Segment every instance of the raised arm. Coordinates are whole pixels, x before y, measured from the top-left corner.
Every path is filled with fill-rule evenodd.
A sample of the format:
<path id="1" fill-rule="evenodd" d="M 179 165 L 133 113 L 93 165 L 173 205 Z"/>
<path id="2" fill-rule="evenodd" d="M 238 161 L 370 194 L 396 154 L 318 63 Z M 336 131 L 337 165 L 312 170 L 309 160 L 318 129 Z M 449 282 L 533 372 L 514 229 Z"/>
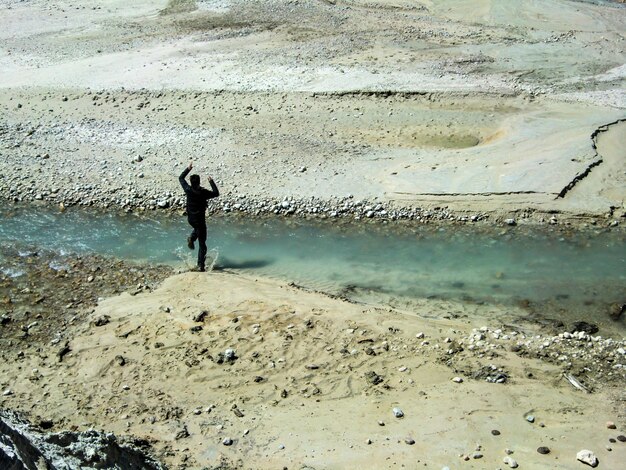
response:
<path id="1" fill-rule="evenodd" d="M 191 189 L 190 185 L 186 182 L 186 176 L 188 175 L 192 168 L 192 164 L 190 163 L 188 167 L 183 171 L 179 177 L 179 181 L 182 187 L 185 191 L 187 191 Z"/>
<path id="2" fill-rule="evenodd" d="M 211 190 L 206 190 L 208 194 L 208 199 L 218 197 L 219 195 L 219 191 L 212 177 L 208 176 L 208 181 L 211 187 Z"/>

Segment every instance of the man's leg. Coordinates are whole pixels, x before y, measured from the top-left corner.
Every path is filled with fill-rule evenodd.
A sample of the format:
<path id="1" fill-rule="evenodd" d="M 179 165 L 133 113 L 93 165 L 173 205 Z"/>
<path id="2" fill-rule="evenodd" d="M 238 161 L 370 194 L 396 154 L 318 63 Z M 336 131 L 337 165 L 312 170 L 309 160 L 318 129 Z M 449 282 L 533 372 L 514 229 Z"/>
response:
<path id="1" fill-rule="evenodd" d="M 194 250 L 195 248 L 194 244 L 195 240 L 197 240 L 198 237 L 196 227 L 197 223 L 193 220 L 188 218 L 188 221 L 190 225 L 191 225 L 193 229 L 190 235 L 187 239 L 187 244 L 189 249 Z"/>
<path id="2" fill-rule="evenodd" d="M 203 221 L 201 225 L 196 226 L 195 229 L 199 243 L 198 262 L 198 266 L 201 272 L 205 270 L 205 263 L 207 251 L 206 238 L 207 235 L 205 222 Z"/>

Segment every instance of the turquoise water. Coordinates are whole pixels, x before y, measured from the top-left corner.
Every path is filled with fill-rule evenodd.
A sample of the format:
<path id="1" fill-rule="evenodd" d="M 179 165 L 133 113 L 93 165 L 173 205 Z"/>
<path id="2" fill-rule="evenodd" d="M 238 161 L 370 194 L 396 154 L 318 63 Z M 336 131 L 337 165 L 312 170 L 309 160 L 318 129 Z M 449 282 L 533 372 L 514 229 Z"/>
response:
<path id="1" fill-rule="evenodd" d="M 217 257 L 216 269 L 231 269 L 292 282 L 311 288 L 358 299 L 376 300 L 438 298 L 468 302 L 526 306 L 536 313 L 606 324 L 609 303 L 626 301 L 626 242 L 623 232 L 601 230 L 566 233 L 548 229 L 530 231 L 521 227 L 503 228 L 467 226 L 451 226 L 445 227 L 385 225 L 368 223 L 354 224 L 338 221 L 306 221 L 280 218 L 258 219 L 227 216 L 208 219 L 210 256 Z M 17 208 L 0 211 L 0 243 L 48 249 L 58 252 L 97 253 L 131 260 L 164 263 L 185 267 L 194 266 L 195 254 L 186 247 L 185 241 L 190 229 L 184 217 L 170 216 L 142 216 L 104 213 L 75 209 L 62 212 L 47 208 Z M 623 319 L 617 324 L 607 323 L 613 328 L 622 329 Z"/>

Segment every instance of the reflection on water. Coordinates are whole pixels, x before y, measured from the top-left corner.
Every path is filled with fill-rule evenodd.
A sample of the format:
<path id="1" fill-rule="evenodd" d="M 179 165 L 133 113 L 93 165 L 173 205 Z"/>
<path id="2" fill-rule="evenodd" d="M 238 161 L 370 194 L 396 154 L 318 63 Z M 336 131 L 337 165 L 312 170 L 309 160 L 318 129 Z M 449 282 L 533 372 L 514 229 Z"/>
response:
<path id="1" fill-rule="evenodd" d="M 354 298 L 438 298 L 528 306 L 550 313 L 604 322 L 609 303 L 626 301 L 626 241 L 622 232 L 592 231 L 565 232 L 547 228 L 533 231 L 519 227 L 507 229 L 475 226 L 438 228 L 427 226 L 389 226 L 368 223 L 354 224 L 336 221 L 328 223 L 283 219 L 247 219 L 231 216 L 210 218 L 208 225 L 209 256 L 217 259 L 216 268 L 240 270 L 291 281 L 304 286 Z M 52 249 L 58 252 L 95 252 L 126 259 L 193 265 L 195 254 L 186 248 L 186 237 L 190 229 L 182 216 L 141 217 L 132 215 L 104 214 L 75 209 L 62 213 L 49 209 L 22 208 L 1 212 L 0 241 Z"/>

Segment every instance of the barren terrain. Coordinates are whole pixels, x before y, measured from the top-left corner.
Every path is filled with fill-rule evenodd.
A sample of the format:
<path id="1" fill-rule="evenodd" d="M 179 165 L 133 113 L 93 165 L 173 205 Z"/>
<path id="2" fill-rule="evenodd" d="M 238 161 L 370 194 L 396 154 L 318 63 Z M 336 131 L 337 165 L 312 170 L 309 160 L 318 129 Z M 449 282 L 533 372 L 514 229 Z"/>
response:
<path id="1" fill-rule="evenodd" d="M 569 223 L 580 220 L 623 231 L 626 185 L 626 8 L 619 2 L 598 1 L 384 0 L 183 0 L 89 1 L 0 0 L 0 197 L 8 204 L 80 205 L 127 211 L 182 210 L 184 202 L 177 178 L 190 159 L 201 176 L 213 175 L 222 193 L 210 210 L 300 216 L 432 220 L 450 219 L 460 223 Z M 625 340 L 574 329 L 507 322 L 509 307 L 420 300 L 408 311 L 345 300 L 231 272 L 187 273 L 69 254 L 59 266 L 53 253 L 20 253 L 1 245 L 0 407 L 21 412 L 49 432 L 96 429 L 144 439 L 165 466 L 182 469 L 504 468 L 585 468 L 575 457 L 582 448 L 594 451 L 602 468 L 615 469 L 625 460 Z"/>

